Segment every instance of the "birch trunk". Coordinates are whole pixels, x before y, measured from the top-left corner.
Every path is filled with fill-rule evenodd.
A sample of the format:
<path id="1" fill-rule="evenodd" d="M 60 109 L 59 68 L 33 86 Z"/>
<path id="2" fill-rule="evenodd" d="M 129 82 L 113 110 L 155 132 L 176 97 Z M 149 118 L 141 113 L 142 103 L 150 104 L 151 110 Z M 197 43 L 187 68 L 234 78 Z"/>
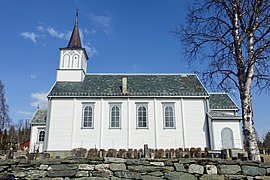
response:
<path id="1" fill-rule="evenodd" d="M 244 97 L 243 97 L 241 102 L 242 106 L 242 115 L 243 121 L 242 119 L 243 125 L 243 130 L 245 141 L 247 146 L 248 158 L 251 160 L 256 161 L 260 161 L 260 158 L 259 151 L 256 139 L 255 128 L 254 130 L 253 114 L 252 101 L 251 96 L 247 93 L 245 93 Z"/>

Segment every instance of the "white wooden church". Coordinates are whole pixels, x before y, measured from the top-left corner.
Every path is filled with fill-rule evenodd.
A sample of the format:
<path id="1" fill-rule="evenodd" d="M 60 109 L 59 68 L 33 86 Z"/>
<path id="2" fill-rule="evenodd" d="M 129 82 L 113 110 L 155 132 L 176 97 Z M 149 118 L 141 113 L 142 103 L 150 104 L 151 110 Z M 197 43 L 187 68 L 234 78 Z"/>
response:
<path id="1" fill-rule="evenodd" d="M 101 74 L 87 74 L 87 67 L 88 56 L 81 43 L 78 26 L 78 16 L 76 16 L 76 22 L 67 48 L 60 48 L 60 61 L 55 83 L 48 94 L 48 107 L 44 110 L 38 110 L 30 121 L 31 129 L 30 151 L 48 152 L 69 151 L 74 148 L 82 147 L 88 149 L 92 148 L 105 149 L 113 148 L 118 149 L 143 148 L 144 144 L 148 144 L 149 148 L 174 148 L 207 147 L 214 151 L 226 148 L 243 148 L 240 120 L 242 119 L 237 115 L 238 107 L 226 93 L 209 93 L 195 74 L 115 74 L 111 73 Z"/>

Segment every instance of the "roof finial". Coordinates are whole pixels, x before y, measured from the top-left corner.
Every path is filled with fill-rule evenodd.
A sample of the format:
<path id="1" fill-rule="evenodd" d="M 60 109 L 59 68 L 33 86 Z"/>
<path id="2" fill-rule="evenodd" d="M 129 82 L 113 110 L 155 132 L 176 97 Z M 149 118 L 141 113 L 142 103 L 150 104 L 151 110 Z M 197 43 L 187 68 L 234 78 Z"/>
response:
<path id="1" fill-rule="evenodd" d="M 76 25 L 78 25 L 78 7 L 76 10 Z"/>

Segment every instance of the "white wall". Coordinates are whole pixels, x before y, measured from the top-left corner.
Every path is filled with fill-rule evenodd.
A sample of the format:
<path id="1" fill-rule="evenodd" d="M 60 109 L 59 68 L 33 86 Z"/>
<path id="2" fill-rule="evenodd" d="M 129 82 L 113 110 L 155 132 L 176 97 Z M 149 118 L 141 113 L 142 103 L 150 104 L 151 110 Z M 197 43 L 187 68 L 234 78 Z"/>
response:
<path id="1" fill-rule="evenodd" d="M 191 147 L 199 147 L 203 148 L 208 146 L 207 140 L 208 136 L 207 125 L 204 100 L 184 99 L 183 100 L 184 121 L 185 138 L 186 142 L 186 147 L 190 148 Z"/>
<path id="2" fill-rule="evenodd" d="M 73 112 L 73 99 L 59 99 L 55 100 L 51 100 L 51 112 L 49 126 L 48 142 L 47 147 L 50 150 L 68 150 L 72 149 L 71 143 L 72 143 Z"/>
<path id="3" fill-rule="evenodd" d="M 64 100 L 60 98 L 52 98 L 51 114 L 49 126 L 50 128 L 48 138 L 48 151 L 63 150 L 68 150 L 79 147 L 90 148 L 102 148 L 106 149 L 110 148 L 121 149 L 119 148 L 134 148 L 141 149 L 145 143 L 150 148 L 168 148 L 191 147 L 199 147 L 203 148 L 207 146 L 206 139 L 206 131 L 204 103 L 203 99 L 199 100 L 174 98 L 86 98 L 68 99 Z M 109 107 L 112 102 L 117 103 L 121 103 L 121 129 L 109 129 Z M 86 129 L 82 128 L 82 113 L 83 103 L 94 103 L 94 128 L 90 129 Z M 175 128 L 165 129 L 163 119 L 163 107 L 162 103 L 174 103 L 175 111 Z M 141 129 L 137 128 L 136 103 L 147 103 L 148 109 L 148 129 Z M 186 142 L 184 147 L 184 137 Z M 183 132 L 183 124 L 185 128 Z"/>
<path id="4" fill-rule="evenodd" d="M 84 75 L 85 76 L 83 71 L 81 70 L 68 70 L 60 69 L 62 70 L 57 70 L 57 78 L 56 76 L 57 81 L 65 81 L 80 82 L 84 79 Z"/>
<path id="5" fill-rule="evenodd" d="M 40 146 L 40 143 L 38 141 L 39 133 L 38 135 L 39 131 L 40 130 L 44 130 L 45 132 L 45 125 L 31 125 L 31 130 L 30 143 L 29 152 L 32 153 L 37 150 L 38 146 L 39 148 L 39 152 L 42 152 L 43 150 L 43 142 Z"/>
<path id="6" fill-rule="evenodd" d="M 235 148 L 243 148 L 242 139 L 241 129 L 240 125 L 240 121 L 238 120 L 212 120 L 213 133 L 214 137 L 214 148 L 215 150 L 219 150 L 222 149 L 222 145 L 221 132 L 223 128 L 229 128 L 233 131 L 234 145 Z"/>

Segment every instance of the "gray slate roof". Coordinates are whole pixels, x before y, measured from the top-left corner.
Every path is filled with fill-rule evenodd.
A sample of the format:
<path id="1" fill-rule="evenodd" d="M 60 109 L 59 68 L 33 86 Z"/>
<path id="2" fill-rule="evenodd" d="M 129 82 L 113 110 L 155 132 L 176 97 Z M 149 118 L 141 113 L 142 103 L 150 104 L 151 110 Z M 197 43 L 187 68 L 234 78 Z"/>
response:
<path id="1" fill-rule="evenodd" d="M 229 96 L 227 93 L 210 93 L 209 101 L 210 109 L 239 109 L 238 107 Z"/>
<path id="2" fill-rule="evenodd" d="M 211 119 L 237 119 L 239 120 L 243 118 L 241 116 L 233 115 L 227 113 L 216 111 L 211 111 L 207 114 L 209 114 Z"/>
<path id="3" fill-rule="evenodd" d="M 44 124 L 45 126 L 46 122 L 47 110 L 38 110 L 35 114 L 30 122 L 30 124 L 37 124 L 42 125 Z"/>
<path id="4" fill-rule="evenodd" d="M 85 77 L 84 82 L 56 82 L 56 83 L 50 92 L 48 96 L 50 97 L 57 96 L 71 96 L 75 97 L 86 96 L 93 97 L 100 96 L 209 96 L 206 90 L 201 83 L 196 75 L 192 74 L 185 75 L 183 74 L 90 74 Z M 122 81 L 125 76 L 127 79 L 128 93 L 127 95 L 123 95 L 121 91 Z"/>

